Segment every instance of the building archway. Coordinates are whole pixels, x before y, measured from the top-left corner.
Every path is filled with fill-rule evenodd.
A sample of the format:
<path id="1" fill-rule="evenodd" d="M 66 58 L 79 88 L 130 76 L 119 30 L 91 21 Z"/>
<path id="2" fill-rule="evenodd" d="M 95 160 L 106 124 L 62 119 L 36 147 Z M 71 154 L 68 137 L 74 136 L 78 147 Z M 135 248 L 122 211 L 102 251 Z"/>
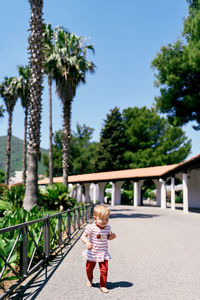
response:
<path id="1" fill-rule="evenodd" d="M 176 209 L 183 210 L 183 184 L 181 176 L 175 176 L 177 177 L 173 177 L 167 180 L 167 207 L 172 209 Z M 175 199 L 173 200 L 173 191 Z M 172 202 L 174 201 L 174 203 Z M 174 184 L 174 187 L 173 186 Z M 174 192 L 173 190 L 174 189 Z"/>
<path id="2" fill-rule="evenodd" d="M 153 179 L 147 179 L 146 181 L 145 179 L 141 187 L 141 206 L 157 206 L 157 190 L 156 185 Z"/>
<path id="3" fill-rule="evenodd" d="M 121 188 L 121 205 L 133 205 L 133 193 L 134 195 L 133 182 L 131 180 L 127 180 L 123 182 Z"/>
<path id="4" fill-rule="evenodd" d="M 110 182 L 106 182 L 103 190 L 104 192 L 104 204 L 111 204 L 112 192 L 112 183 Z"/>

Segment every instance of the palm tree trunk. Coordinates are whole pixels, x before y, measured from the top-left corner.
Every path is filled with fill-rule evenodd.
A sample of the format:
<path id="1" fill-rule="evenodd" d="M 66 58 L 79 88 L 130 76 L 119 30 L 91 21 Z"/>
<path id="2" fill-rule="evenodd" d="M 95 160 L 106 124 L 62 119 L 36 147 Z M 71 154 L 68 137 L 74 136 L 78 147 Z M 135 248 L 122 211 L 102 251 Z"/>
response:
<path id="1" fill-rule="evenodd" d="M 26 184 L 26 176 L 27 164 L 26 165 L 27 158 L 26 160 L 27 152 L 27 126 L 28 110 L 28 106 L 26 106 L 25 109 L 24 127 L 24 133 L 23 150 L 23 161 L 22 176 L 23 184 Z"/>
<path id="2" fill-rule="evenodd" d="M 53 184 L 53 158 L 52 141 L 52 80 L 50 74 L 48 77 L 49 96 L 49 184 Z"/>
<path id="3" fill-rule="evenodd" d="M 6 171 L 5 184 L 9 184 L 10 168 L 10 164 L 11 148 L 11 144 L 12 128 L 12 116 L 13 112 L 11 111 L 10 110 L 9 115 L 8 127 L 7 136 L 7 143 L 6 160 Z"/>
<path id="4" fill-rule="evenodd" d="M 41 103 L 43 74 L 42 67 L 43 61 L 42 40 L 43 22 L 42 18 L 43 0 L 29 0 L 31 8 L 31 20 L 30 18 L 31 33 L 29 37 L 30 63 L 31 68 L 30 87 L 30 107 L 29 130 L 28 159 L 28 174 L 27 178 L 25 196 L 23 206 L 28 212 L 37 202 L 38 190 L 38 164 L 40 141 L 40 135 L 41 113 Z"/>
<path id="5" fill-rule="evenodd" d="M 68 175 L 69 163 L 70 145 L 70 131 L 71 113 L 71 107 L 72 101 L 65 101 L 67 102 L 62 101 L 64 102 L 63 107 L 63 129 L 64 133 L 63 142 L 63 157 L 62 161 L 63 171 L 63 185 L 64 183 L 67 187 L 68 185 Z"/>
<path id="6" fill-rule="evenodd" d="M 26 189 L 24 201 L 23 206 L 27 211 L 31 211 L 30 210 L 33 206 L 37 204 L 38 192 L 38 152 L 29 150 L 28 153 L 28 174 L 26 182 Z"/>

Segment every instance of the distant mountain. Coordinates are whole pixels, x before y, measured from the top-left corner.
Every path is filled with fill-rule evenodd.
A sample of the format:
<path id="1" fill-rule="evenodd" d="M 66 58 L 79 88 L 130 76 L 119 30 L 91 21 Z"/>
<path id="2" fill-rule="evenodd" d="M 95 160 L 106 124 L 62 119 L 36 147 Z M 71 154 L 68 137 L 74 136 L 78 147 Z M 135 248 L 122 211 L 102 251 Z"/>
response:
<path id="1" fill-rule="evenodd" d="M 22 169 L 23 149 L 23 140 L 20 139 L 14 136 L 12 136 L 11 143 L 11 163 L 10 176 L 13 176 L 15 171 L 21 171 Z M 0 136 L 0 169 L 4 171 L 5 173 L 6 163 L 6 152 L 7 140 L 7 136 Z M 45 174 L 45 166 L 41 163 L 43 162 L 39 162 L 39 174 Z M 48 150 L 46 149 L 41 148 L 41 154 L 46 153 L 44 154 L 48 154 Z"/>

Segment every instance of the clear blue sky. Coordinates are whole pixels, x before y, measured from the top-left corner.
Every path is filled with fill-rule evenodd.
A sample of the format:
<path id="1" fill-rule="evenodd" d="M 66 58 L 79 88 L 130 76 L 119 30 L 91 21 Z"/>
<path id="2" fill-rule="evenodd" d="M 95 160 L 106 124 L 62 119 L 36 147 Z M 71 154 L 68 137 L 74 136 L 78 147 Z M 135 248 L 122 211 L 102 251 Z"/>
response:
<path id="1" fill-rule="evenodd" d="M 90 57 L 97 66 L 95 74 L 87 74 L 87 84 L 79 86 L 73 103 L 72 114 L 72 129 L 75 129 L 76 123 L 85 124 L 95 129 L 93 139 L 98 142 L 100 131 L 107 113 L 117 105 L 121 110 L 128 107 L 143 106 L 152 107 L 155 95 L 159 95 L 159 90 L 153 86 L 154 78 L 151 62 L 162 46 L 174 41 L 181 36 L 183 21 L 187 16 L 187 4 L 185 0 L 146 0 L 142 1 L 132 0 L 57 0 L 44 0 L 44 20 L 54 26 L 59 25 L 87 38 L 95 47 L 96 54 Z M 28 63 L 27 43 L 30 12 L 28 0 L 13 1 L 8 0 L 1 3 L 0 18 L 0 82 L 6 76 L 17 76 L 17 65 Z M 45 79 L 44 84 L 43 102 L 41 146 L 48 149 L 48 96 Z M 14 110 L 13 135 L 23 139 L 23 119 L 24 115 L 19 100 Z M 62 128 L 62 106 L 55 93 L 55 86 L 53 92 L 53 132 Z M 193 130 L 190 123 L 184 129 L 188 137 L 192 139 L 192 152 L 189 157 L 199 154 L 199 140 L 200 133 Z M 7 114 L 0 122 L 0 135 L 7 135 Z"/>

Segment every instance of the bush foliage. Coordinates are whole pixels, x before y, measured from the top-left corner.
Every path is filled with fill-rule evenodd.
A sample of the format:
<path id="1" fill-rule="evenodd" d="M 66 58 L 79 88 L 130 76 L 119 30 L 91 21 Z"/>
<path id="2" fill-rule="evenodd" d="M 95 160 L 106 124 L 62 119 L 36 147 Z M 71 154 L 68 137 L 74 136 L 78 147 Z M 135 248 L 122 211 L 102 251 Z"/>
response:
<path id="1" fill-rule="evenodd" d="M 28 212 L 22 208 L 18 209 L 13 213 L 12 211 L 7 211 L 4 217 L 0 223 L 0 229 L 16 225 L 22 223 L 38 219 L 45 216 L 44 210 L 38 211 L 37 207 L 35 206 Z M 0 252 L 3 257 L 8 257 L 9 254 L 20 232 L 20 228 L 9 232 L 4 233 L 0 235 Z M 40 231 L 43 223 L 38 223 L 30 226 L 29 229 L 30 232 L 28 240 L 29 244 L 28 251 L 28 258 L 30 259 L 35 248 L 35 244 L 32 237 L 37 240 Z M 20 258 L 20 243 L 22 239 L 22 234 L 18 241 L 9 261 L 10 265 L 14 268 L 19 264 Z M 17 279 L 17 277 L 9 274 L 10 270 L 8 267 L 5 271 L 3 276 L 0 281 L 0 284 L 6 280 L 10 280 Z M 43 247 L 43 242 L 40 242 L 38 246 L 39 251 L 42 251 Z M 1 271 L 4 265 L 4 261 L 0 258 L 0 269 Z"/>
<path id="2" fill-rule="evenodd" d="M 61 206 L 63 210 L 71 209 L 77 205 L 78 205 L 78 202 L 74 199 L 70 197 L 70 194 L 68 188 L 62 183 L 56 183 L 52 185 L 50 185 L 46 188 L 45 192 L 40 191 L 39 194 L 39 205 L 44 208 L 50 210 L 60 210 Z"/>
<path id="3" fill-rule="evenodd" d="M 56 183 L 48 186 L 45 191 L 38 190 L 38 205 L 46 210 L 60 210 L 61 206 L 63 210 L 71 209 L 79 204 L 75 199 L 71 198 L 68 188 L 64 184 L 60 183 Z M 16 184 L 8 188 L 7 185 L 0 184 L 0 217 L 4 216 L 5 211 L 8 210 L 14 212 L 19 209 L 23 206 L 23 201 L 25 193 L 25 185 L 21 184 Z"/>

